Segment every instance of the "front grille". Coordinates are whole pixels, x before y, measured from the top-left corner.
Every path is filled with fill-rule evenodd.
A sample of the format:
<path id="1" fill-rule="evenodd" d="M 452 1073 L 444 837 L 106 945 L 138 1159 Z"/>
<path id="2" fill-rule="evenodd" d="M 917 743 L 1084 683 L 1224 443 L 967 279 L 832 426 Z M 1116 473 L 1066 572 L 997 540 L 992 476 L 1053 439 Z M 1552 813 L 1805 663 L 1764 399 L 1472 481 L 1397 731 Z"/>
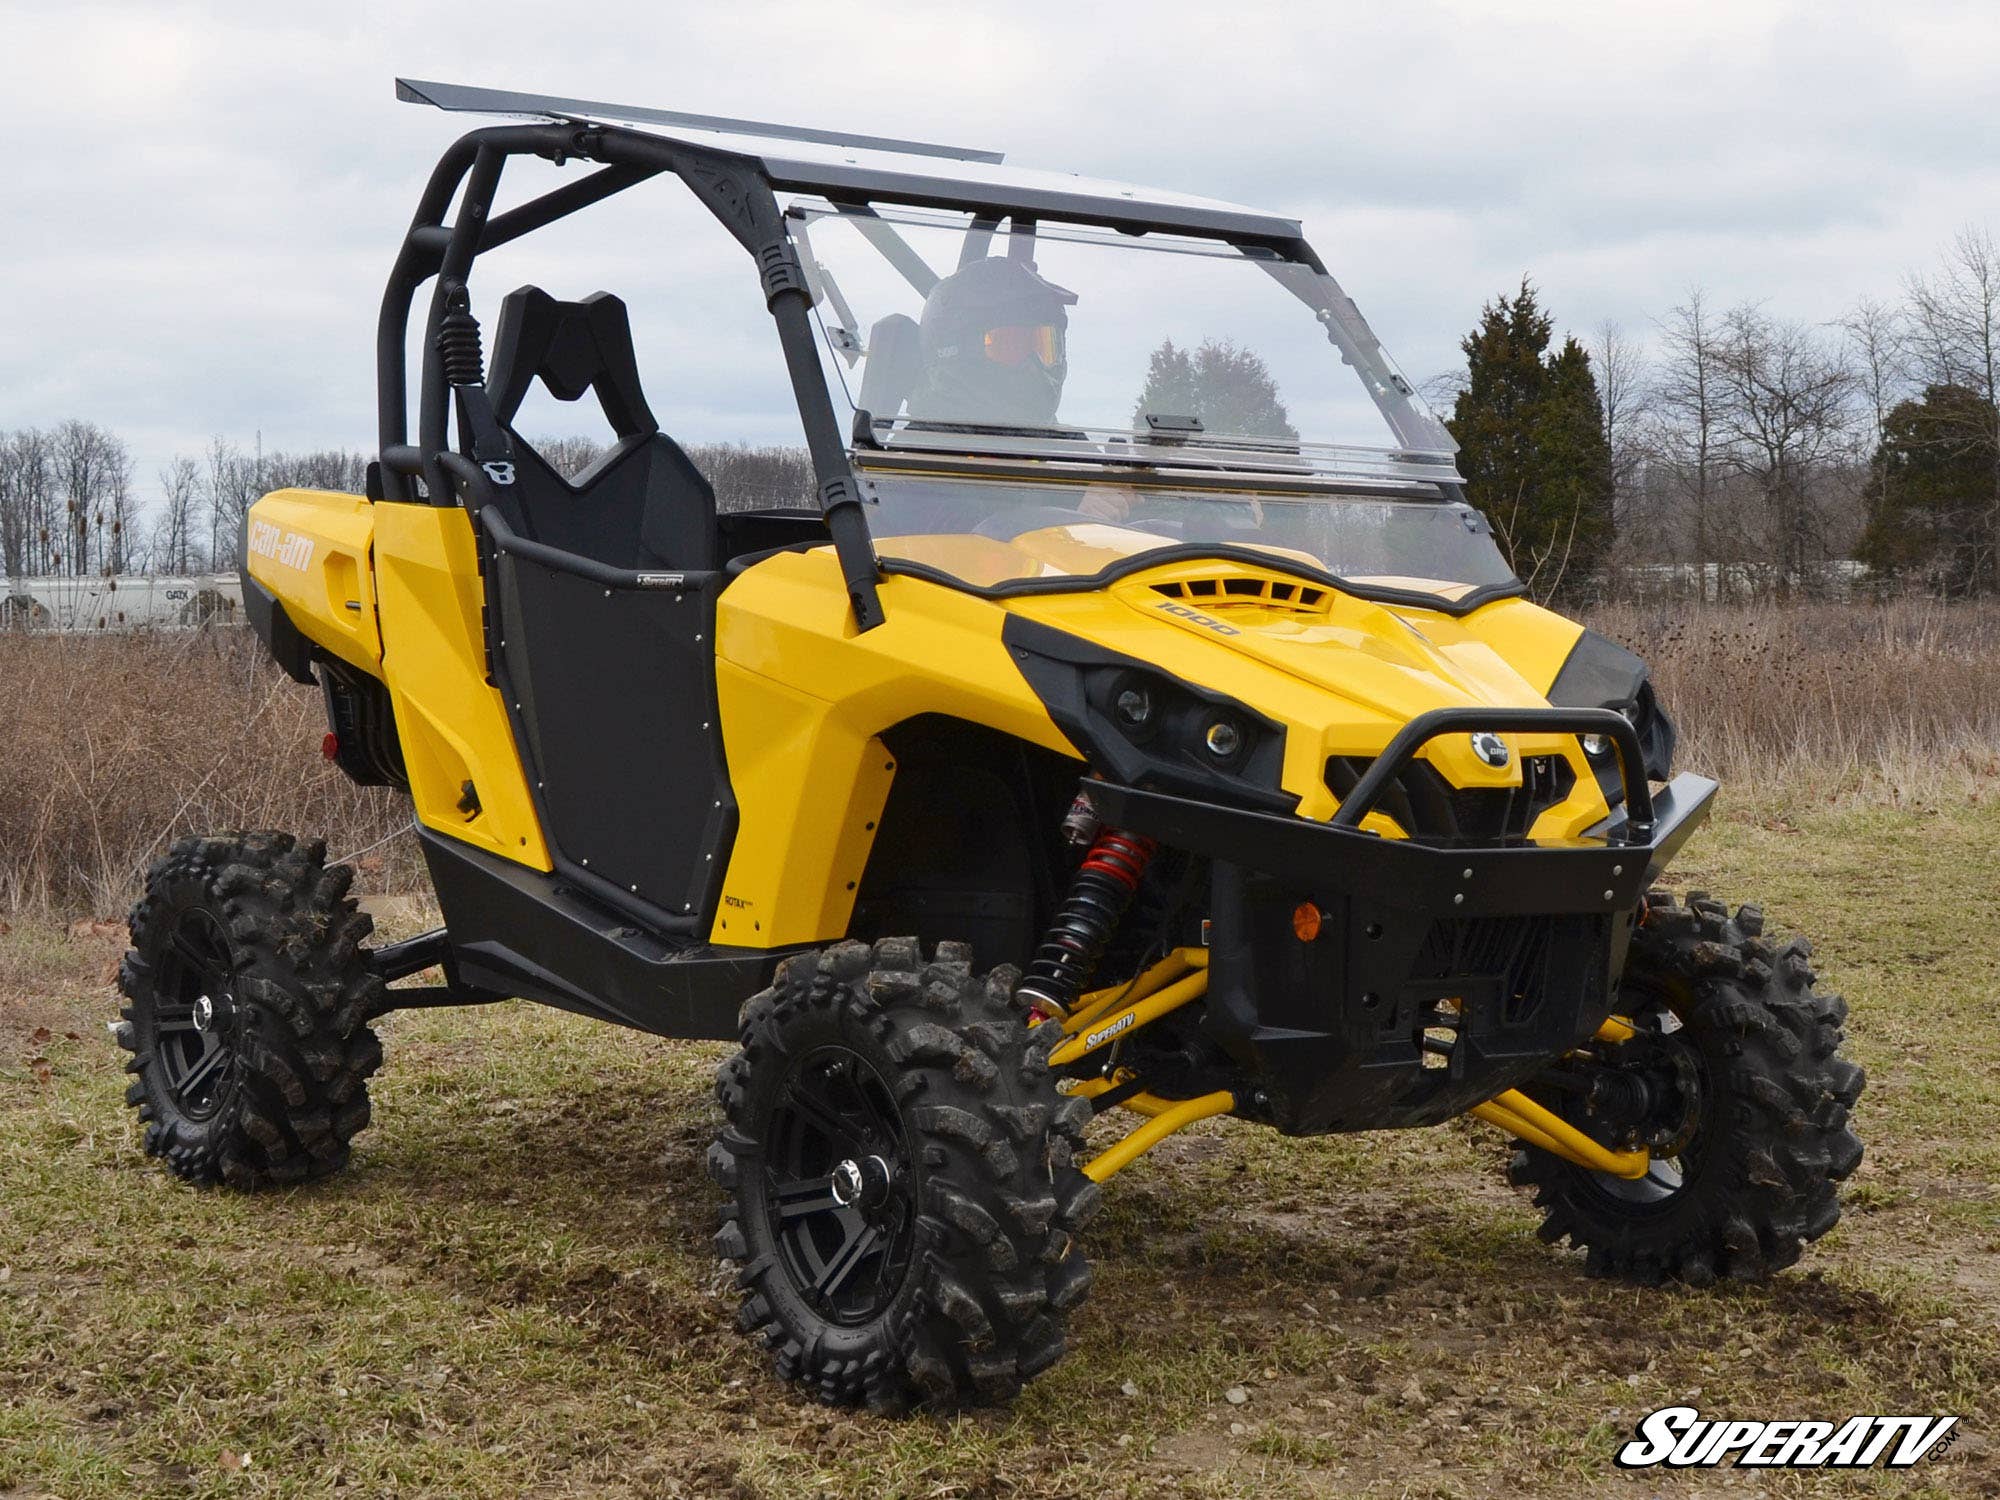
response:
<path id="1" fill-rule="evenodd" d="M 1427 762 L 1413 761 L 1387 786 L 1375 808 L 1392 819 L 1408 837 L 1422 842 L 1458 846 L 1491 846 L 1525 841 L 1537 817 L 1569 796 L 1575 784 L 1575 773 L 1563 757 L 1548 755 L 1524 759 L 1520 788 L 1455 788 Z M 1333 757 L 1327 763 L 1326 784 L 1343 801 L 1370 765 L 1359 757 Z"/>
<path id="2" fill-rule="evenodd" d="M 1414 998 L 1467 999 L 1470 991 L 1498 1005 L 1498 1018 L 1504 1027 L 1531 1021 L 1549 985 L 1555 919 L 1547 917 L 1488 917 L 1480 918 L 1439 919 L 1432 924 L 1410 974 L 1409 985 Z"/>

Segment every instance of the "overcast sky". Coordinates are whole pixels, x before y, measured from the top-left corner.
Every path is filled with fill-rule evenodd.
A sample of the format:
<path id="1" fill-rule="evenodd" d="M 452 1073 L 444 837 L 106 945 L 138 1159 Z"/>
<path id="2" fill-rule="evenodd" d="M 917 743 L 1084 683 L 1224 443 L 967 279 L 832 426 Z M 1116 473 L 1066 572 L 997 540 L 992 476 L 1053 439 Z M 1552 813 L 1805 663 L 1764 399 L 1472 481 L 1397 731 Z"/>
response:
<path id="1" fill-rule="evenodd" d="M 274 448 L 372 445 L 372 332 L 382 283 L 423 178 L 446 142 L 478 121 L 393 102 L 397 74 L 1004 148 L 1011 161 L 1152 183 L 1292 212 L 1414 379 L 1445 371 L 1482 302 L 1530 274 L 1563 327 L 1583 333 L 1612 318 L 1636 333 L 1698 283 L 1720 303 L 1761 298 L 1785 316 L 1831 320 L 1865 293 L 1886 297 L 1961 224 L 2000 225 L 2000 7 L 1989 4 L 1409 0 L 1276 6 L 1131 0 L 1007 5 L 550 3 L 47 4 L 0 0 L 0 86 L 14 134 L 0 166 L 0 430 L 86 416 L 129 440 L 147 496 L 159 463 L 220 433 Z M 700 381 L 649 383 L 661 420 L 687 440 L 767 435 L 776 358 L 741 254 L 724 243 L 696 252 L 607 225 L 522 262 L 561 295 L 606 289 L 693 304 L 664 357 Z"/>

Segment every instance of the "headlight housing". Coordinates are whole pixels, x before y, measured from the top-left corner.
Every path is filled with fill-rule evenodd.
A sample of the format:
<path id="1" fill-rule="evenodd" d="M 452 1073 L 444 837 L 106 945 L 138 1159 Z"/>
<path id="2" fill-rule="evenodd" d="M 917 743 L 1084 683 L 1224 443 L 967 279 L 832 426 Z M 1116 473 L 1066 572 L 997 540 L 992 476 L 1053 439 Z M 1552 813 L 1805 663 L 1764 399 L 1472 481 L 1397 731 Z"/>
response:
<path id="1" fill-rule="evenodd" d="M 1014 660 L 1063 732 L 1101 774 L 1127 785 L 1262 810 L 1292 813 L 1299 799 L 1281 789 L 1285 726 L 1236 700 L 1038 622 L 1011 615 L 1003 634 Z"/>
<path id="2" fill-rule="evenodd" d="M 1670 780 L 1678 734 L 1670 718 L 1658 702 L 1645 665 L 1637 655 L 1596 632 L 1585 629 L 1547 692 L 1548 701 L 1554 706 L 1608 708 L 1621 712 L 1633 724 L 1641 745 L 1645 773 L 1650 781 Z M 1607 799 L 1615 806 L 1623 797 L 1615 747 L 1606 736 L 1583 736 L 1583 748 Z"/>

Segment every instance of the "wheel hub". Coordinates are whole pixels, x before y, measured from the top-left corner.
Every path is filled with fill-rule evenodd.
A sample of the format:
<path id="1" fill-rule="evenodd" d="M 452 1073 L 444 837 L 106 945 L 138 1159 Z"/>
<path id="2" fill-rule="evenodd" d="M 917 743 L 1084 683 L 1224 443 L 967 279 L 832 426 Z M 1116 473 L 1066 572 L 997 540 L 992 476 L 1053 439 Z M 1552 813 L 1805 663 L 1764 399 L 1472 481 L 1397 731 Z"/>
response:
<path id="1" fill-rule="evenodd" d="M 195 1030 L 204 1034 L 210 1032 L 214 1025 L 216 1010 L 213 999 L 204 993 L 196 998 L 192 1007 L 192 1020 Z"/>
<path id="2" fill-rule="evenodd" d="M 1600 1075 L 1590 1093 L 1589 1107 L 1628 1150 L 1644 1146 L 1657 1158 L 1674 1157 L 1690 1143 L 1700 1119 L 1700 1073 L 1688 1048 L 1671 1034 L 1642 1030 L 1611 1053 L 1612 1070 Z"/>
<path id="3" fill-rule="evenodd" d="M 858 1160 L 850 1158 L 837 1163 L 830 1176 L 830 1192 L 835 1202 L 843 1207 L 853 1206 L 872 1211 L 886 1200 L 892 1181 L 892 1173 L 887 1163 L 877 1154 Z"/>

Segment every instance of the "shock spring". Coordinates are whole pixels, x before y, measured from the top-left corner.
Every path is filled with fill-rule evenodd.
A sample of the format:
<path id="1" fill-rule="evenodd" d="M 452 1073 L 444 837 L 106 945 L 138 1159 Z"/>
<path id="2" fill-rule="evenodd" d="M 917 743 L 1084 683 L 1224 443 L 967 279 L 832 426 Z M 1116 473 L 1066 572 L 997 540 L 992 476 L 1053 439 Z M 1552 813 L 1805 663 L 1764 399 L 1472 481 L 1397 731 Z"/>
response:
<path id="1" fill-rule="evenodd" d="M 1130 905 L 1158 845 L 1152 838 L 1118 829 L 1103 829 L 1098 833 L 1075 876 L 1072 885 L 1016 993 L 1030 1004 L 1058 1015 L 1067 1013 L 1084 989 L 1116 927 Z"/>

